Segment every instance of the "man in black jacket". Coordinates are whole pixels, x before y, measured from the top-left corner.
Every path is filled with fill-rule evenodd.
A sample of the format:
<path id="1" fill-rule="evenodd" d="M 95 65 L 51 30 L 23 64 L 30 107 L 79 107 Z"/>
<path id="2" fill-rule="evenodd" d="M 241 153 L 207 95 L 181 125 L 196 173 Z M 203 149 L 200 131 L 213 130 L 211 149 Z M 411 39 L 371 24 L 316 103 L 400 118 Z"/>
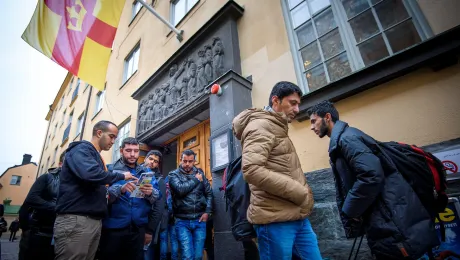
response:
<path id="1" fill-rule="evenodd" d="M 21 214 L 20 219 L 22 231 L 28 233 L 28 237 L 24 240 L 27 244 L 21 246 L 24 236 L 21 237 L 20 248 L 19 254 L 25 258 L 22 259 L 32 259 L 39 255 L 41 259 L 48 260 L 53 260 L 55 256 L 54 251 L 54 245 L 51 243 L 53 235 L 53 228 L 56 215 L 56 202 L 59 186 L 59 176 L 65 155 L 64 151 L 59 158 L 59 163 L 57 168 L 50 168 L 46 174 L 42 174 L 33 184 L 21 208 L 21 212 L 26 209 L 27 214 Z"/>
<path id="2" fill-rule="evenodd" d="M 311 123 L 311 129 L 321 138 L 327 135 L 330 139 L 329 154 L 335 179 L 337 204 L 347 238 L 353 238 L 361 235 L 365 231 L 370 249 L 377 259 L 417 259 L 439 244 L 433 220 L 410 185 L 398 171 L 391 160 L 377 149 L 378 142 L 363 132 L 339 120 L 339 113 L 330 101 L 324 101 L 310 108 L 308 112 Z"/>
<path id="3" fill-rule="evenodd" d="M 121 180 L 137 179 L 129 172 L 119 173 L 108 172 L 105 164 L 100 154 L 102 150 L 108 151 L 114 143 L 118 134 L 118 128 L 114 123 L 107 121 L 100 121 L 93 126 L 92 138 L 91 142 L 83 141 L 71 143 L 67 149 L 60 177 L 60 183 L 56 209 L 57 215 L 54 228 L 55 250 L 56 260 L 91 260 L 95 257 L 101 234 L 101 220 L 107 215 L 108 193 L 108 185 Z"/>
<path id="4" fill-rule="evenodd" d="M 206 237 L 206 222 L 212 212 L 212 202 L 213 196 L 211 186 L 201 169 L 194 167 L 196 155 L 192 150 L 184 150 L 181 155 L 181 162 L 179 168 L 169 173 L 169 182 L 173 203 L 173 209 L 176 227 L 176 231 L 181 253 L 183 259 L 202 259 L 202 253 Z"/>

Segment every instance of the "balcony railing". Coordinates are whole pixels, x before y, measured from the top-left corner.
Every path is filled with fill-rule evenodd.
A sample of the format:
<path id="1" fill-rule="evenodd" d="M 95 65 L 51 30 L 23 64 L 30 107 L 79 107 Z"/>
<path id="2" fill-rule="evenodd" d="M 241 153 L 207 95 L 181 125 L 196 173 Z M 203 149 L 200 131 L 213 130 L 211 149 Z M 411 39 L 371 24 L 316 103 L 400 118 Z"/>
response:
<path id="1" fill-rule="evenodd" d="M 70 131 L 71 125 L 70 123 L 65 130 L 64 133 L 63 137 L 62 142 L 63 143 L 68 139 Z"/>

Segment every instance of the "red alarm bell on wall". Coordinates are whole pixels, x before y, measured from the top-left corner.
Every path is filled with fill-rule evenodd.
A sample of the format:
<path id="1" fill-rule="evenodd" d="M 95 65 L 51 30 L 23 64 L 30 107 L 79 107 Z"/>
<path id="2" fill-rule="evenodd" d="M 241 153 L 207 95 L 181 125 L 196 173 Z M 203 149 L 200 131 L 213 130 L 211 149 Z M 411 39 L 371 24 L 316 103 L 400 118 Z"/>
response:
<path id="1" fill-rule="evenodd" d="M 220 85 L 218 84 L 214 84 L 213 86 L 212 84 L 211 90 L 211 94 L 215 94 L 219 96 L 222 95 L 222 89 Z"/>

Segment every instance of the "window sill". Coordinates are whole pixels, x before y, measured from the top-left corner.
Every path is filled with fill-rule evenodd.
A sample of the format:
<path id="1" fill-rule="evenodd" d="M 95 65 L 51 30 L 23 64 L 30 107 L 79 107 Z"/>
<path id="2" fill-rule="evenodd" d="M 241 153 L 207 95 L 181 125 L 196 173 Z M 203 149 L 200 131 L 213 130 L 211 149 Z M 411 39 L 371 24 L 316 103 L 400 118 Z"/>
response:
<path id="1" fill-rule="evenodd" d="M 66 144 L 69 139 L 68 137 L 64 140 L 63 141 L 60 146 L 61 148 Z"/>
<path id="2" fill-rule="evenodd" d="M 72 106 L 78 97 L 78 95 L 76 95 L 71 101 L 70 105 L 69 106 L 69 107 L 73 107 Z"/>
<path id="3" fill-rule="evenodd" d="M 131 81 L 131 79 L 135 77 L 138 73 L 138 69 L 127 79 L 126 80 L 120 87 L 119 90 L 120 90 Z"/>
<path id="4" fill-rule="evenodd" d="M 74 141 L 79 137 L 81 133 L 78 133 L 73 140 Z"/>
<path id="5" fill-rule="evenodd" d="M 92 117 L 91 121 L 92 121 L 101 113 L 102 109 L 102 108 Z"/>
<path id="6" fill-rule="evenodd" d="M 458 26 L 402 52 L 387 58 L 375 64 L 355 72 L 341 79 L 331 83 L 315 91 L 305 94 L 301 99 L 300 111 L 296 119 L 300 122 L 309 119 L 307 111 L 311 106 L 325 100 L 329 100 L 333 102 L 339 101 L 380 85 L 407 74 L 423 67 L 430 67 L 435 71 L 454 64 L 458 62 L 457 56 L 460 52 L 460 40 L 458 36 L 460 33 L 460 26 Z"/>

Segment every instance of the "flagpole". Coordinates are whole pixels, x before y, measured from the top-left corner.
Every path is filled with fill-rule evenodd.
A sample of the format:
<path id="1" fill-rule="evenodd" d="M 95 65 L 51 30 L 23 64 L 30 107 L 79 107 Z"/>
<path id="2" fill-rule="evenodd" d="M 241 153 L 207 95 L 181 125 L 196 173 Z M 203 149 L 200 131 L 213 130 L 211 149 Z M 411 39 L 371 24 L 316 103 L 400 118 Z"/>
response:
<path id="1" fill-rule="evenodd" d="M 154 15 L 159 19 L 173 31 L 177 36 L 176 36 L 180 43 L 183 39 L 183 30 L 180 30 L 180 31 L 177 29 L 169 22 L 160 15 L 149 5 L 143 0 L 137 0 L 137 2 L 138 2 L 142 5 Z"/>

